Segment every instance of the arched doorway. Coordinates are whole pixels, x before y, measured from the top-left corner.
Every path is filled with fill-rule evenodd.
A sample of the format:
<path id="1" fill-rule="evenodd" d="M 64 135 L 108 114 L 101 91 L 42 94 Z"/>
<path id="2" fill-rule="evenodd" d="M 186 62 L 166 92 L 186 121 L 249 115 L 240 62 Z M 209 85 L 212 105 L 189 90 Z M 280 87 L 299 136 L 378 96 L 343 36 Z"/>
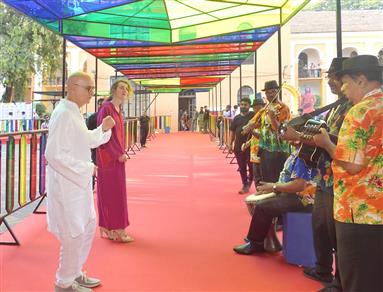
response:
<path id="1" fill-rule="evenodd" d="M 298 77 L 301 78 L 319 78 L 321 74 L 320 63 L 320 57 L 319 52 L 317 49 L 313 48 L 307 48 L 300 53 L 298 57 Z"/>

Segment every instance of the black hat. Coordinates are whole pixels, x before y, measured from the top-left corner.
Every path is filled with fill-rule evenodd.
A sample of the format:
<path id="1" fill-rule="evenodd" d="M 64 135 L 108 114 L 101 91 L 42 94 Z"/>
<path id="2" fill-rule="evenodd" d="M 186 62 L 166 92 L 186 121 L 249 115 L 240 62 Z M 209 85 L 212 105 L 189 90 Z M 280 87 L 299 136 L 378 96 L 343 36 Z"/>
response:
<path id="1" fill-rule="evenodd" d="M 343 62 L 341 71 L 337 72 L 338 75 L 345 75 L 351 73 L 362 72 L 381 71 L 383 68 L 383 66 L 379 64 L 378 58 L 376 56 L 370 55 L 360 55 L 348 59 Z"/>
<path id="2" fill-rule="evenodd" d="M 336 57 L 338 58 L 333 58 L 333 59 L 329 68 L 327 72 L 324 73 L 329 73 L 329 74 L 338 72 L 342 70 L 342 64 L 344 60 L 349 59 L 348 57 Z"/>
<path id="3" fill-rule="evenodd" d="M 269 80 L 271 81 L 266 81 L 265 84 L 264 89 L 261 90 L 264 91 L 271 89 L 279 89 L 279 88 L 278 84 L 276 80 Z"/>

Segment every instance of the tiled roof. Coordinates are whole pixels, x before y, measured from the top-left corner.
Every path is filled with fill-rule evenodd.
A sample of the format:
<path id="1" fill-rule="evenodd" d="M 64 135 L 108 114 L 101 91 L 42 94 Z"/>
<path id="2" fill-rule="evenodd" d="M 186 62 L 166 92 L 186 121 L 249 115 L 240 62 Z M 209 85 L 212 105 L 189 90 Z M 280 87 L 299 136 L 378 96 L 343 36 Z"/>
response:
<path id="1" fill-rule="evenodd" d="M 336 20 L 335 11 L 300 11 L 291 21 L 291 33 L 312 33 L 331 32 L 335 32 L 336 28 Z M 347 32 L 356 32 L 379 31 L 383 31 L 383 10 L 356 10 L 352 11 L 348 10 L 349 11 L 342 11 L 342 31 Z"/>

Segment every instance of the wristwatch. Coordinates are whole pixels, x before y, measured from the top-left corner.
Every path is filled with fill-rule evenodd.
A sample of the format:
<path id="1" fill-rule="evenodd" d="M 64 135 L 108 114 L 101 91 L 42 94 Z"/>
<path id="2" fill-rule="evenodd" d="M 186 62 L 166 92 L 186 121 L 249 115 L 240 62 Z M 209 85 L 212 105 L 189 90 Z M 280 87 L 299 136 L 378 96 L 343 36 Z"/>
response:
<path id="1" fill-rule="evenodd" d="M 273 186 L 273 191 L 274 193 L 278 193 L 277 189 L 277 185 L 275 183 Z"/>

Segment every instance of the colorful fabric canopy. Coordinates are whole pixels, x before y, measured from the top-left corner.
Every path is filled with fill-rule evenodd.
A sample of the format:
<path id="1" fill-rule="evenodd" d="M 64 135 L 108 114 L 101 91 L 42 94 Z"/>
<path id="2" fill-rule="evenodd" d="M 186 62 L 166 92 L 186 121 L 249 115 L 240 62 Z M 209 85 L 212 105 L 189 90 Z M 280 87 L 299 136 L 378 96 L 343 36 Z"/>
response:
<path id="1" fill-rule="evenodd" d="M 137 81 L 150 79 L 162 81 L 155 88 L 177 90 L 191 88 L 207 89 L 214 86 L 234 70 L 257 49 L 275 32 L 309 2 L 308 0 L 270 0 L 266 1 L 250 0 L 100 0 L 29 0 L 25 1 L 15 0 L 4 0 L 4 2 L 36 20 L 124 74 L 129 78 Z M 165 79 L 169 79 L 168 85 L 162 84 Z"/>

